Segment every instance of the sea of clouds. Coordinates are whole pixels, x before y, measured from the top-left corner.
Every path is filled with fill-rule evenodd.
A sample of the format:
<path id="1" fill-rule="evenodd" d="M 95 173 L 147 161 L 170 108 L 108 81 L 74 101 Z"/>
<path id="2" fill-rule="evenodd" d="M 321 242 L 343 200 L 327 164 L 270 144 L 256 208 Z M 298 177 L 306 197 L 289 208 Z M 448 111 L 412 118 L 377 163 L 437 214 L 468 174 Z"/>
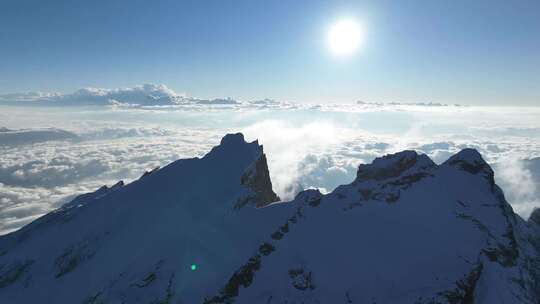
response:
<path id="1" fill-rule="evenodd" d="M 268 100 L 245 102 L 217 98 L 208 102 L 179 95 L 164 86 L 147 85 L 129 89 L 85 89 L 72 94 L 33 93 L 0 95 L 0 234 L 7 233 L 60 206 L 75 196 L 121 180 L 129 182 L 149 170 L 181 158 L 202 156 L 228 132 L 243 132 L 248 140 L 258 139 L 265 149 L 274 188 L 283 199 L 290 199 L 301 189 L 315 187 L 329 192 L 341 184 L 350 183 L 355 177 L 358 164 L 369 162 L 378 156 L 411 148 L 427 155 L 440 164 L 453 154 L 466 147 L 476 148 L 495 169 L 497 182 L 502 188 L 515 211 L 526 219 L 534 207 L 540 207 L 540 108 L 498 107 L 471 107 L 435 104 L 367 103 L 314 105 L 285 103 Z M 83 98 L 84 93 L 95 97 Z"/>

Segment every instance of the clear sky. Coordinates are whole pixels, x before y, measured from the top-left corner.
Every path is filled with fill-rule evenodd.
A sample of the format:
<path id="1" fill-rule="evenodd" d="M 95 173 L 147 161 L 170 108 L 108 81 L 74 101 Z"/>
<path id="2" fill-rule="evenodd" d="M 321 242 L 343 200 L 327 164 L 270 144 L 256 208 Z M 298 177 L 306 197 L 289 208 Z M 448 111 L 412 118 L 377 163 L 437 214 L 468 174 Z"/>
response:
<path id="1" fill-rule="evenodd" d="M 51 91 L 68 92 L 87 86 L 111 88 L 132 86 L 145 83 L 163 83 L 176 91 L 203 98 L 224 97 L 247 99 L 271 98 L 299 102 L 397 101 L 407 102 L 424 101 L 486 105 L 516 104 L 540 106 L 540 1 L 506 1 L 496 0 L 482 1 L 316 1 L 152 1 L 126 0 L 86 1 L 0 0 L 0 94 L 24 91 Z M 351 56 L 338 58 L 329 51 L 326 34 L 331 25 L 343 18 L 352 18 L 362 24 L 366 35 L 363 45 Z"/>

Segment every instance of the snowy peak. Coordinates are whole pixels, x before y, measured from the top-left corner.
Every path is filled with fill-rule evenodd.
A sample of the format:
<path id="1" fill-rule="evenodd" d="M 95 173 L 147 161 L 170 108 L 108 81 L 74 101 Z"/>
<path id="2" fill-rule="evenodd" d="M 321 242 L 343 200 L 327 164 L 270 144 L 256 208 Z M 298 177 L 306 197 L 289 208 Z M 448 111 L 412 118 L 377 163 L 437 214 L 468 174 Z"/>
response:
<path id="1" fill-rule="evenodd" d="M 266 156 L 263 152 L 263 146 L 259 145 L 257 140 L 250 143 L 246 142 L 242 133 L 228 134 L 223 137 L 219 146 L 215 147 L 209 154 L 216 153 L 222 153 L 230 156 L 240 150 L 251 150 L 258 155 L 255 161 L 250 164 L 242 174 L 240 180 L 240 184 L 249 188 L 251 193 L 240 198 L 235 204 L 235 208 L 240 208 L 249 203 L 258 207 L 262 207 L 273 202 L 280 200 L 273 190 L 268 167 Z"/>
<path id="2" fill-rule="evenodd" d="M 355 183 L 372 182 L 378 183 L 392 181 L 401 178 L 414 176 L 420 174 L 425 174 L 439 168 L 426 154 L 419 154 L 415 151 L 408 150 L 387 155 L 375 159 L 371 164 L 361 164 L 358 169 Z M 484 176 L 494 188 L 494 173 L 491 167 L 484 160 L 477 150 L 467 148 L 454 155 L 443 163 L 442 167 L 454 168 L 474 175 L 479 174 Z"/>
<path id="3" fill-rule="evenodd" d="M 436 166 L 434 162 L 426 155 L 416 153 L 415 151 L 405 151 L 388 155 L 376 159 L 370 164 L 360 164 L 357 174 L 357 181 L 362 181 L 371 180 L 380 181 L 397 177 L 404 174 L 408 171 L 413 171 L 427 169 Z"/>
<path id="4" fill-rule="evenodd" d="M 481 155 L 476 149 L 466 148 L 456 154 L 448 159 L 443 165 L 453 166 L 457 168 L 468 172 L 472 174 L 476 174 L 480 172 L 483 172 L 492 174 L 494 172 L 491 168 L 484 160 Z"/>
<path id="5" fill-rule="evenodd" d="M 401 177 L 408 176 L 421 172 L 431 171 L 439 168 L 426 154 L 419 154 L 415 151 L 408 150 L 387 155 L 375 159 L 371 164 L 361 164 L 358 169 L 357 176 L 355 183 L 368 182 L 366 181 L 379 182 L 391 180 Z M 451 157 L 441 166 L 454 168 L 474 175 L 479 174 L 484 175 L 494 187 L 494 174 L 492 168 L 484 160 L 478 151 L 474 149 L 466 148 Z"/>
<path id="6" fill-rule="evenodd" d="M 243 145 L 247 144 L 242 133 L 236 133 L 232 134 L 227 134 L 222 138 L 220 142 L 220 146 L 226 147 L 230 147 Z M 257 140 L 251 143 L 253 145 L 259 146 Z"/>
<path id="7" fill-rule="evenodd" d="M 204 158 L 212 158 L 216 157 L 229 158 L 227 157 L 237 158 L 241 155 L 249 156 L 251 160 L 252 159 L 257 159 L 263 150 L 262 146 L 258 144 L 258 141 L 254 141 L 250 143 L 247 143 L 244 138 L 243 134 L 239 133 L 234 134 L 228 134 L 224 136 L 221 140 L 220 144 L 212 149 Z"/>
<path id="8" fill-rule="evenodd" d="M 493 191 L 495 185 L 494 176 L 494 172 L 487 162 L 483 159 L 481 155 L 478 151 L 474 149 L 466 148 L 461 151 L 443 163 L 443 166 L 447 166 L 456 168 L 460 170 L 465 171 L 471 174 L 476 175 L 480 174 L 488 181 Z"/>
<path id="9" fill-rule="evenodd" d="M 402 191 L 410 187 L 414 184 L 434 175 L 432 174 L 438 167 L 428 156 L 412 151 L 403 151 L 398 153 L 392 154 L 377 158 L 370 164 L 360 164 L 356 178 L 351 185 L 341 186 L 337 188 L 331 195 L 340 198 L 355 196 L 360 192 L 360 198 L 356 202 L 352 202 L 347 208 L 351 208 L 361 205 L 362 202 L 372 200 L 393 203 L 399 200 Z"/>

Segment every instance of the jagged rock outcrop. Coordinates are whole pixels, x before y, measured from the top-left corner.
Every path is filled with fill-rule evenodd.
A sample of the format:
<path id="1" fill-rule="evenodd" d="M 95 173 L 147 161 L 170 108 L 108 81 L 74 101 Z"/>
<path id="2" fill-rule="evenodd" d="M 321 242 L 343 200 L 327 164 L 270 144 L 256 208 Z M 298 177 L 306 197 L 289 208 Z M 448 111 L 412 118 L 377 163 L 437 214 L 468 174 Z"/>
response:
<path id="1" fill-rule="evenodd" d="M 257 207 L 261 207 L 280 200 L 273 190 L 265 154 L 263 152 L 260 156 L 244 173 L 241 178 L 241 184 L 250 188 L 253 193 L 240 200 L 235 207 L 240 208 L 248 203 L 252 203 Z"/>
<path id="2" fill-rule="evenodd" d="M 384 156 L 376 159 L 370 164 L 360 164 L 357 174 L 357 182 L 371 180 L 379 181 L 404 175 L 407 171 L 422 170 L 428 169 L 434 167 L 435 163 L 425 155 L 420 155 L 413 151 L 405 151 Z"/>

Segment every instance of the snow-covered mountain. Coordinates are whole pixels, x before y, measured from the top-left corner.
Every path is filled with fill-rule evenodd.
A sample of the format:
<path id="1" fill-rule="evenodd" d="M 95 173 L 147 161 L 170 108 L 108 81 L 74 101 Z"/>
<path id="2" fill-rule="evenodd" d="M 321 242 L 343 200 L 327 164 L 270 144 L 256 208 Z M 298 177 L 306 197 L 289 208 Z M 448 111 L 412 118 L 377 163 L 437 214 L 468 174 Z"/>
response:
<path id="1" fill-rule="evenodd" d="M 499 187 L 495 184 L 493 171 L 475 150 L 465 149 L 440 165 L 413 151 L 406 151 L 376 159 L 372 164 L 360 165 L 355 181 L 323 196 L 318 190 L 305 190 L 289 202 L 281 202 L 273 191 L 263 150 L 257 142 L 246 143 L 241 134 L 229 134 L 203 158 L 178 160 L 163 168 L 146 173 L 138 180 L 126 185 L 121 183 L 79 196 L 61 208 L 38 219 L 16 232 L 0 237 L 0 303 L 363 303 L 540 303 L 540 211 L 535 211 L 528 222 L 515 215 Z"/>

